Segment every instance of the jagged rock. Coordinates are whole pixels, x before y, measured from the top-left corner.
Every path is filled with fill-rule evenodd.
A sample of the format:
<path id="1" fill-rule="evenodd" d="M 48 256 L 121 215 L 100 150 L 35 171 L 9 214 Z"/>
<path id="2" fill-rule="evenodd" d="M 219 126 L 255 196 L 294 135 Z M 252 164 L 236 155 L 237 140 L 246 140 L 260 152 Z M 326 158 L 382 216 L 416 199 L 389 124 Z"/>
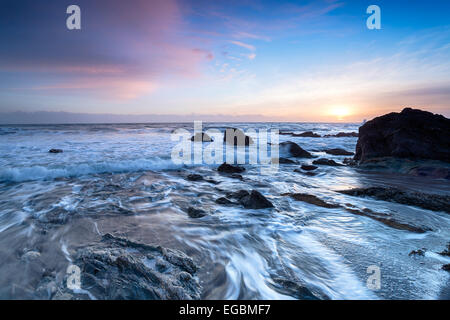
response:
<path id="1" fill-rule="evenodd" d="M 367 122 L 359 128 L 359 137 L 356 148 L 356 153 L 354 159 L 363 163 L 368 160 L 383 157 L 390 157 L 416 159 L 432 159 L 450 162 L 450 120 L 441 115 L 437 115 L 432 113 L 416 109 L 406 108 L 400 113 L 390 113 L 376 118 Z"/>
<path id="2" fill-rule="evenodd" d="M 332 149 L 329 149 L 324 151 L 328 154 L 335 155 L 342 155 L 347 156 L 354 155 L 354 153 L 352 152 L 350 152 L 340 148 L 336 148 Z"/>
<path id="3" fill-rule="evenodd" d="M 319 167 L 312 165 L 302 165 L 301 168 L 302 169 L 306 171 L 312 171 L 317 169 Z"/>
<path id="4" fill-rule="evenodd" d="M 225 130 L 224 137 L 224 143 L 236 146 L 248 146 L 254 143 L 252 138 L 246 135 L 245 134 L 242 130 L 233 128 L 230 128 Z"/>
<path id="5" fill-rule="evenodd" d="M 61 149 L 51 149 L 50 148 L 49 153 L 55 153 L 53 154 L 59 153 L 63 153 L 63 150 Z"/>
<path id="6" fill-rule="evenodd" d="M 314 133 L 311 131 L 306 131 L 308 132 L 299 133 L 301 134 L 292 133 L 291 135 L 294 137 L 312 137 L 317 138 L 322 137 L 318 134 Z"/>
<path id="7" fill-rule="evenodd" d="M 262 194 L 255 190 L 253 190 L 249 193 L 248 191 L 244 190 L 240 190 L 235 192 L 227 194 L 227 198 L 232 198 L 238 200 L 238 203 L 244 206 L 244 208 L 251 209 L 255 209 L 272 208 L 273 204 L 262 195 Z"/>
<path id="8" fill-rule="evenodd" d="M 280 157 L 278 163 L 281 164 L 297 164 L 297 162 L 293 160 L 286 158 Z"/>
<path id="9" fill-rule="evenodd" d="M 314 159 L 313 164 L 319 165 L 334 166 L 341 166 L 343 165 L 336 162 L 333 160 L 324 158 L 320 158 L 320 159 L 315 160 Z"/>
<path id="10" fill-rule="evenodd" d="M 213 140 L 208 134 L 204 133 L 197 132 L 194 136 L 192 136 L 190 140 L 192 141 L 201 142 L 213 142 Z"/>
<path id="11" fill-rule="evenodd" d="M 192 259 L 180 251 L 147 245 L 106 234 L 102 238 L 101 242 L 79 249 L 73 263 L 81 269 L 81 283 L 84 288 L 88 288 L 91 295 L 98 299 L 116 300 L 131 299 L 147 300 L 152 299 L 200 299 L 201 288 L 194 276 L 197 268 Z M 70 292 L 66 285 L 66 279 L 64 279 L 58 293 L 52 298 L 69 300 L 76 299 L 88 299 L 89 297 L 83 294 Z M 161 260 L 166 267 L 162 267 Z M 156 268 L 156 262 L 160 267 Z"/>
<path id="12" fill-rule="evenodd" d="M 313 195 L 301 193 L 289 193 L 285 194 L 281 194 L 285 196 L 290 196 L 292 199 L 312 204 L 318 206 L 326 208 L 339 208 L 340 206 L 341 205 L 328 203 L 324 201 Z"/>
<path id="13" fill-rule="evenodd" d="M 332 135 L 326 135 L 323 137 L 357 137 L 360 135 L 356 132 L 339 132 L 339 133 Z"/>
<path id="14" fill-rule="evenodd" d="M 426 250 L 425 248 L 421 248 L 423 249 L 413 250 L 407 255 L 412 256 L 425 256 L 425 252 Z"/>
<path id="15" fill-rule="evenodd" d="M 336 192 L 338 192 L 352 196 L 368 196 L 380 200 L 394 202 L 402 204 L 414 206 L 429 210 L 447 212 L 445 213 L 450 213 L 450 196 L 407 191 L 403 191 L 396 188 L 376 187 L 370 187 L 368 188 L 356 188 L 348 190 L 341 190 Z"/>
<path id="16" fill-rule="evenodd" d="M 241 173 L 245 171 L 245 168 L 237 166 L 235 166 L 225 163 L 223 163 L 223 164 L 219 166 L 217 170 L 222 173 L 232 174 L 235 173 Z"/>
<path id="17" fill-rule="evenodd" d="M 199 218 L 203 217 L 207 215 L 206 212 L 200 209 L 192 208 L 194 207 L 189 207 L 187 211 L 189 217 L 194 218 Z"/>
<path id="18" fill-rule="evenodd" d="M 224 197 L 221 197 L 217 199 L 214 201 L 218 204 L 225 205 L 230 205 L 234 204 L 233 202 Z"/>
<path id="19" fill-rule="evenodd" d="M 313 157 L 310 153 L 303 149 L 297 144 L 293 142 L 287 141 L 289 142 L 284 142 L 280 143 L 280 152 L 287 153 L 289 156 L 293 157 L 302 158 L 311 158 Z"/>
<path id="20" fill-rule="evenodd" d="M 204 180 L 202 176 L 198 174 L 190 174 L 187 176 L 187 180 L 192 181 L 199 181 Z"/>

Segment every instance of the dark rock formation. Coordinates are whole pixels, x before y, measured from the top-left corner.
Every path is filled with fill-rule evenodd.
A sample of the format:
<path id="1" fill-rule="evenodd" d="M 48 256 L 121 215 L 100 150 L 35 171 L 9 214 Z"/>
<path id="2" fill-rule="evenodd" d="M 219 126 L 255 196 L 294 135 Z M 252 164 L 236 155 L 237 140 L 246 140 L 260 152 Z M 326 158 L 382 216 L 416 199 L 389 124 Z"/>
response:
<path id="1" fill-rule="evenodd" d="M 224 163 L 217 168 L 218 172 L 230 174 L 237 173 L 241 173 L 245 171 L 245 168 L 239 167 L 240 166 L 235 166 L 225 163 Z"/>
<path id="2" fill-rule="evenodd" d="M 214 140 L 207 134 L 203 132 L 197 132 L 196 134 L 191 137 L 191 141 L 206 142 L 213 142 Z"/>
<path id="3" fill-rule="evenodd" d="M 224 143 L 236 146 L 248 146 L 254 143 L 252 138 L 248 136 L 247 137 L 243 131 L 239 129 L 230 128 L 225 130 L 224 137 Z"/>
<path id="4" fill-rule="evenodd" d="M 350 152 L 340 148 L 336 148 L 332 149 L 324 150 L 327 154 L 336 155 L 342 155 L 347 156 L 354 155 L 354 153 L 352 152 Z"/>
<path id="5" fill-rule="evenodd" d="M 202 176 L 198 174 L 190 174 L 187 176 L 187 180 L 192 181 L 199 181 L 204 180 Z"/>
<path id="6" fill-rule="evenodd" d="M 418 166 L 408 171 L 408 174 L 415 176 L 426 177 L 437 179 L 445 179 L 450 180 L 450 168 L 439 167 L 427 166 Z"/>
<path id="7" fill-rule="evenodd" d="M 201 288 L 194 276 L 197 268 L 192 259 L 180 251 L 147 245 L 106 234 L 102 238 L 101 242 L 78 250 L 73 263 L 81 269 L 81 282 L 84 288 L 89 288 L 89 292 L 97 299 L 117 300 L 130 299 L 136 300 L 171 299 L 200 299 Z M 88 299 L 87 295 L 70 291 L 66 285 L 66 279 L 64 279 L 59 292 L 53 299 Z"/>
<path id="8" fill-rule="evenodd" d="M 414 206 L 429 210 L 447 212 L 445 213 L 450 213 L 450 196 L 407 191 L 403 191 L 396 188 L 376 187 L 370 187 L 368 188 L 356 188 L 348 190 L 342 190 L 337 192 L 353 196 L 365 196 L 372 197 L 379 200 L 394 202 L 402 204 Z"/>
<path id="9" fill-rule="evenodd" d="M 338 134 L 332 135 L 326 135 L 323 137 L 357 137 L 360 135 L 356 132 L 339 132 Z"/>
<path id="10" fill-rule="evenodd" d="M 363 163 L 370 159 L 384 157 L 390 157 L 416 159 L 432 159 L 450 162 L 450 120 L 441 115 L 432 114 L 432 113 L 415 109 L 406 108 L 400 113 L 390 113 L 376 118 L 367 122 L 359 128 L 359 137 L 356 148 L 356 153 L 354 159 Z"/>
<path id="11" fill-rule="evenodd" d="M 280 161 L 277 163 L 282 164 L 297 164 L 297 162 L 293 160 L 286 158 L 280 157 L 278 160 Z"/>
<path id="12" fill-rule="evenodd" d="M 291 135 L 294 137 L 311 137 L 318 138 L 322 137 L 320 135 L 315 133 L 311 131 L 306 131 L 308 132 L 299 133 L 301 134 L 292 133 Z"/>
<path id="13" fill-rule="evenodd" d="M 333 160 L 324 158 L 320 158 L 320 159 L 315 160 L 314 159 L 313 164 L 319 165 L 334 166 L 341 166 L 343 165 L 336 162 Z"/>
<path id="14" fill-rule="evenodd" d="M 255 190 L 253 190 L 249 193 L 248 191 L 244 190 L 240 190 L 235 192 L 227 194 L 227 198 L 232 198 L 237 200 L 239 204 L 243 205 L 246 209 L 255 209 L 272 208 L 273 204 L 262 195 L 262 194 Z"/>
<path id="15" fill-rule="evenodd" d="M 312 171 L 317 169 L 319 167 L 312 165 L 302 165 L 301 168 L 302 169 L 306 171 Z"/>
<path id="16" fill-rule="evenodd" d="M 61 149 L 51 149 L 50 148 L 49 153 L 55 153 L 53 154 L 59 153 L 63 153 L 63 150 Z"/>
<path id="17" fill-rule="evenodd" d="M 412 256 L 425 256 L 426 249 L 425 248 L 421 248 L 423 249 L 413 250 L 407 255 Z"/>
<path id="18" fill-rule="evenodd" d="M 287 141 L 289 142 L 284 142 L 280 143 L 280 153 L 286 153 L 290 156 L 300 158 L 311 158 L 313 157 L 310 153 L 303 149 L 297 144 L 293 142 Z"/>
<path id="19" fill-rule="evenodd" d="M 318 206 L 326 208 L 339 208 L 340 206 L 341 205 L 328 203 L 324 201 L 313 195 L 300 193 L 289 193 L 287 194 L 281 194 L 284 196 L 289 196 L 295 200 L 304 202 Z"/>
<path id="20" fill-rule="evenodd" d="M 277 285 L 277 290 L 284 294 L 294 297 L 301 300 L 329 300 L 329 297 L 323 294 L 314 293 L 306 287 L 299 284 L 293 281 L 287 279 L 277 278 L 273 278 L 273 282 Z"/>
<path id="21" fill-rule="evenodd" d="M 308 176 L 316 176 L 317 173 L 309 171 L 304 171 L 299 169 L 295 169 L 294 172 L 302 174 Z"/>
<path id="22" fill-rule="evenodd" d="M 449 271 L 450 271 L 450 264 L 446 264 L 442 266 L 442 270 Z"/>
<path id="23" fill-rule="evenodd" d="M 221 197 L 217 199 L 214 201 L 218 204 L 225 205 L 233 205 L 234 203 L 226 198 L 225 197 Z"/>
<path id="24" fill-rule="evenodd" d="M 440 255 L 450 257 L 450 241 L 447 245 L 446 249 L 439 253 Z"/>
<path id="25" fill-rule="evenodd" d="M 199 218 L 203 217 L 207 215 L 206 212 L 200 209 L 192 208 L 194 207 L 189 207 L 187 211 L 189 217 L 194 218 Z"/>

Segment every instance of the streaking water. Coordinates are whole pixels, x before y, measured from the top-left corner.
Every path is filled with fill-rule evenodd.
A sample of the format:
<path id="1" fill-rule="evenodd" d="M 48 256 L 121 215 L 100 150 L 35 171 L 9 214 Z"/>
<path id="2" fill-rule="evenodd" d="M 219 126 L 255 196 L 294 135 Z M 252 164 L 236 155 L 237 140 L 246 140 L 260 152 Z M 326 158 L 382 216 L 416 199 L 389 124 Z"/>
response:
<path id="1" fill-rule="evenodd" d="M 319 296 L 335 299 L 423 299 L 448 298 L 449 273 L 440 269 L 449 259 L 436 253 L 442 251 L 450 238 L 450 217 L 444 213 L 370 199 L 350 197 L 334 191 L 342 189 L 376 185 L 388 185 L 433 193 L 450 193 L 449 182 L 382 173 L 364 172 L 351 167 L 319 167 L 317 176 L 311 177 L 292 172 L 300 165 L 281 165 L 277 175 L 261 175 L 258 167 L 247 165 L 243 181 L 219 175 L 216 170 L 217 165 L 175 166 L 170 159 L 170 152 L 176 143 L 169 138 L 172 131 L 178 128 L 192 129 L 192 124 L 133 124 L 117 125 L 0 126 L 0 294 L 0 298 L 34 298 L 44 270 L 62 279 L 75 251 L 97 239 L 106 232 L 150 244 L 179 249 L 192 256 L 200 267 L 198 278 L 203 287 L 203 299 L 291 299 L 297 297 L 277 284 L 277 279 L 289 280 L 306 287 Z M 328 202 L 352 205 L 360 209 L 367 208 L 410 224 L 433 230 L 422 234 L 394 229 L 370 218 L 354 215 L 340 208 L 328 209 L 297 201 L 280 195 L 289 191 L 312 194 Z M 311 131 L 322 135 L 357 131 L 358 124 L 207 124 L 207 128 L 237 127 L 242 129 L 261 128 L 298 132 Z M 217 205 L 215 200 L 227 192 L 241 190 L 259 190 L 274 204 L 275 209 L 254 210 Z M 294 141 L 315 155 L 342 162 L 345 157 L 326 155 L 322 149 L 341 148 L 354 151 L 357 138 L 307 138 L 280 136 L 280 141 Z M 381 271 L 381 290 L 372 290 L 367 287 L 367 266 L 378 265 Z M 190 206 L 201 208 L 211 214 L 201 219 L 189 219 L 185 209 Z M 216 185 L 203 181 L 191 182 L 184 178 L 190 173 L 196 173 L 220 182 Z M 428 249 L 424 257 L 407 256 L 409 252 L 420 248 Z M 40 252 L 39 258 L 28 261 L 22 258 L 27 251 Z M 64 149 L 63 154 L 48 154 L 50 148 Z M 302 159 L 301 163 L 312 163 L 310 159 Z"/>

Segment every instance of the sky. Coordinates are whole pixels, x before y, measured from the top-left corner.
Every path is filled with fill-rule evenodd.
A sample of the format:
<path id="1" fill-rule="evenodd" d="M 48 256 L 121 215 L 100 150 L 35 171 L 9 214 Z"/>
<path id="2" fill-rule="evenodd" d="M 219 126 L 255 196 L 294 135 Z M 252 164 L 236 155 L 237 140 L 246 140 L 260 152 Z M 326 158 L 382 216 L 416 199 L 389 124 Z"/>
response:
<path id="1" fill-rule="evenodd" d="M 9 117 L 4 113 L 13 113 L 16 120 L 34 117 L 41 122 L 53 112 L 58 112 L 61 121 L 73 114 L 96 114 L 96 120 L 113 116 L 119 121 L 120 117 L 146 115 L 145 119 L 186 120 L 295 121 L 356 122 L 407 107 L 415 107 L 450 117 L 450 1 L 381 0 L 249 1 L 116 0 L 0 0 L 0 122 Z M 81 8 L 81 30 L 67 30 L 67 6 L 76 4 Z M 369 30 L 366 25 L 368 6 L 374 4 L 381 8 L 381 30 Z"/>

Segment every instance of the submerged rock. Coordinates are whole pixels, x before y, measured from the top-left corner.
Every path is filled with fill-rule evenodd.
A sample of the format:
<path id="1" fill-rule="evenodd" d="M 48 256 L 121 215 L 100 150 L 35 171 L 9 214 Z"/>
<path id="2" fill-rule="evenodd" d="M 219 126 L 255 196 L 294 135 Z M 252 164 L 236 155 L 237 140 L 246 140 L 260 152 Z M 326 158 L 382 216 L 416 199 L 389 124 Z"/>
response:
<path id="1" fill-rule="evenodd" d="M 322 137 L 320 135 L 315 133 L 311 131 L 306 131 L 308 132 L 304 132 L 299 134 L 292 133 L 292 136 L 295 137 L 309 137 L 318 138 Z"/>
<path id="2" fill-rule="evenodd" d="M 324 151 L 328 154 L 335 155 L 342 155 L 347 156 L 354 155 L 354 153 L 352 152 L 350 152 L 340 148 L 336 148 L 332 149 L 328 149 Z"/>
<path id="3" fill-rule="evenodd" d="M 442 270 L 449 271 L 450 271 L 450 264 L 446 264 L 442 266 Z"/>
<path id="4" fill-rule="evenodd" d="M 450 243 L 448 243 L 446 249 L 444 249 L 441 253 L 440 251 L 439 255 L 446 256 L 450 257 Z"/>
<path id="5" fill-rule="evenodd" d="M 288 194 L 283 194 L 283 196 L 289 196 L 293 199 L 295 200 L 304 202 L 318 206 L 326 208 L 338 208 L 341 206 L 337 204 L 328 203 L 324 201 L 313 195 L 301 193 L 286 193 Z"/>
<path id="6" fill-rule="evenodd" d="M 284 152 L 289 154 L 289 156 L 300 158 L 312 158 L 313 156 L 307 151 L 303 149 L 297 144 L 293 142 L 287 141 L 288 142 L 284 142 L 280 143 L 280 152 Z"/>
<path id="7" fill-rule="evenodd" d="M 224 163 L 217 168 L 218 172 L 230 174 L 237 173 L 241 173 L 245 171 L 245 168 L 237 166 L 235 166 L 225 163 Z"/>
<path id="8" fill-rule="evenodd" d="M 192 181 L 199 181 L 204 180 L 202 176 L 198 174 L 190 174 L 187 176 L 187 180 Z"/>
<path id="9" fill-rule="evenodd" d="M 206 212 L 200 209 L 195 208 L 191 207 L 189 207 L 187 211 L 189 217 L 194 218 L 199 218 L 203 217 L 207 215 Z"/>
<path id="10" fill-rule="evenodd" d="M 415 176 L 427 177 L 437 179 L 445 179 L 450 180 L 450 168 L 439 167 L 435 166 L 418 166 L 413 168 L 408 171 L 408 174 Z"/>
<path id="11" fill-rule="evenodd" d="M 332 135 L 325 135 L 325 137 L 357 137 L 360 135 L 356 132 L 339 132 L 339 133 Z"/>
<path id="12" fill-rule="evenodd" d="M 313 163 L 314 164 L 320 165 L 333 166 L 343 166 L 342 164 L 338 163 L 333 160 L 324 158 L 319 158 L 321 159 L 314 160 Z"/>
<path id="13" fill-rule="evenodd" d="M 55 153 L 53 154 L 59 153 L 63 153 L 63 150 L 61 149 L 51 149 L 50 148 L 49 153 Z"/>
<path id="14" fill-rule="evenodd" d="M 235 192 L 226 194 L 228 198 L 237 199 L 238 203 L 242 205 L 247 209 L 257 209 L 270 208 L 274 207 L 272 203 L 263 196 L 259 191 L 253 190 L 249 192 L 245 190 L 240 190 Z"/>
<path id="15" fill-rule="evenodd" d="M 356 188 L 348 190 L 341 190 L 336 192 L 338 192 L 352 196 L 368 196 L 380 200 L 394 202 L 402 204 L 414 206 L 433 211 L 442 211 L 450 214 L 450 196 L 408 191 L 403 191 L 396 188 L 376 187 L 370 187 L 368 188 Z"/>
<path id="16" fill-rule="evenodd" d="M 226 198 L 225 197 L 221 197 L 217 199 L 214 201 L 218 204 L 225 205 L 233 205 L 234 203 Z"/>
<path id="17" fill-rule="evenodd" d="M 297 164 L 297 162 L 293 160 L 286 158 L 281 157 L 278 159 L 278 163 L 281 164 Z"/>
<path id="18" fill-rule="evenodd" d="M 426 250 L 425 248 L 421 248 L 423 249 L 413 250 L 407 255 L 412 256 L 425 256 L 425 252 Z"/>
<path id="19" fill-rule="evenodd" d="M 156 299 L 200 299 L 201 287 L 194 277 L 197 268 L 192 259 L 180 251 L 147 245 L 134 242 L 127 239 L 116 237 L 106 233 L 102 238 L 101 242 L 78 250 L 73 263 L 81 269 L 81 280 L 82 288 L 89 291 L 92 296 L 98 299 L 118 300 L 127 299 L 137 299 L 141 300 Z M 66 286 L 66 279 L 64 279 L 59 292 L 53 299 L 88 299 L 86 295 L 69 291 Z M 156 268 L 163 263 L 167 268 Z"/>
<path id="20" fill-rule="evenodd" d="M 400 113 L 391 113 L 372 119 L 359 128 L 359 137 L 356 148 L 356 153 L 354 159 L 363 163 L 368 160 L 383 157 L 390 157 L 416 159 L 432 159 L 450 162 L 450 120 L 441 115 L 439 115 L 416 109 L 406 108 Z"/>
<path id="21" fill-rule="evenodd" d="M 229 144 L 235 146 L 248 146 L 254 143 L 252 138 L 246 135 L 245 134 L 242 130 L 233 128 L 230 128 L 225 130 L 224 137 L 224 143 Z"/>
<path id="22" fill-rule="evenodd" d="M 319 300 L 324 299 L 328 300 L 330 298 L 322 294 L 321 295 L 313 293 L 312 291 L 305 287 L 293 281 L 285 279 L 279 278 L 273 278 L 273 282 L 278 285 L 278 290 L 285 294 L 296 298 L 302 300 Z"/>

